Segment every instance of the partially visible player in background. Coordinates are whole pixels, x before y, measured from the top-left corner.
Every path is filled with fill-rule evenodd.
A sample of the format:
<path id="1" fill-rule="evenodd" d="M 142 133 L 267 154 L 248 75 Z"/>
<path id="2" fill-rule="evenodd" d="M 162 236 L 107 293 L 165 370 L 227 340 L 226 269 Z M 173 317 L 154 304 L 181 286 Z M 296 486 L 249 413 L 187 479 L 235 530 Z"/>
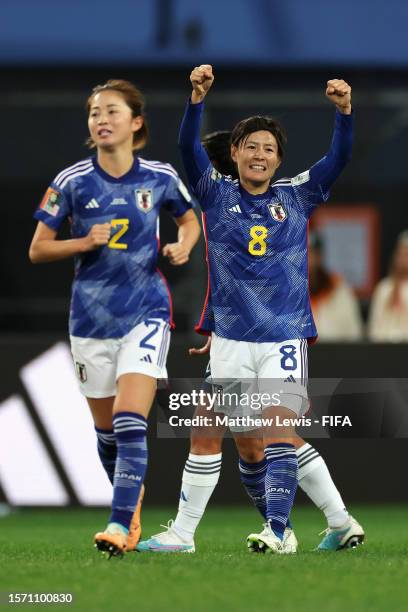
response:
<path id="1" fill-rule="evenodd" d="M 379 282 L 374 291 L 370 306 L 368 326 L 368 335 L 370 340 L 377 342 L 408 342 L 408 230 L 405 230 L 398 236 L 391 261 L 389 274 Z"/>
<path id="2" fill-rule="evenodd" d="M 178 512 L 175 521 L 170 522 L 167 530 L 139 543 L 137 550 L 155 552 L 195 552 L 194 535 L 219 478 L 222 458 L 222 441 L 227 429 L 214 423 L 211 427 L 192 427 L 189 456 L 184 467 Z M 328 525 L 328 531 L 319 546 L 321 550 L 336 550 L 355 543 L 362 534 L 361 526 L 350 516 L 328 470 L 326 463 L 317 450 L 298 436 L 295 443 L 299 466 L 298 481 L 301 488 L 325 515 Z M 239 456 L 238 464 L 242 485 L 266 522 L 266 503 L 265 486 L 266 464 L 262 436 L 231 430 Z M 217 131 L 203 137 L 202 143 L 214 168 L 223 175 L 238 178 L 236 168 L 231 158 L 231 131 Z M 283 545 L 287 553 L 297 552 L 297 540 L 289 523 L 285 531 Z M 198 333 L 209 334 L 208 322 L 212 314 L 209 300 L 197 329 Z M 190 355 L 204 355 L 210 353 L 211 335 L 200 349 L 190 349 Z M 204 416 L 214 420 L 214 411 L 204 406 L 197 408 L 194 416 Z M 212 393 L 210 362 L 207 367 L 205 390 Z"/>
<path id="3" fill-rule="evenodd" d="M 319 340 L 326 342 L 344 341 L 349 342 L 363 340 L 363 323 L 358 301 L 351 288 L 342 277 L 329 271 L 324 264 L 324 243 L 322 237 L 317 232 L 311 232 L 309 236 L 309 251 L 308 255 L 309 269 L 309 281 L 311 304 L 312 310 L 319 336 Z"/>
<path id="4" fill-rule="evenodd" d="M 166 364 L 172 321 L 171 297 L 165 280 L 157 268 L 159 212 L 163 207 L 173 216 L 178 227 L 178 242 L 164 246 L 162 252 L 175 265 L 185 264 L 200 233 L 199 223 L 191 207 L 191 197 L 175 171 L 169 164 L 142 159 L 134 153 L 144 147 L 148 138 L 143 96 L 133 84 L 122 80 L 111 80 L 94 88 L 87 102 L 90 148 L 96 148 L 96 155 L 75 164 L 60 172 L 52 182 L 35 214 L 38 224 L 30 248 L 30 258 L 33 263 L 49 262 L 75 256 L 75 276 L 73 284 L 69 327 L 72 352 L 81 393 L 86 397 L 94 420 L 99 457 L 113 487 L 112 511 L 105 531 L 95 534 L 95 545 L 102 551 L 117 556 L 134 549 L 140 537 L 140 524 L 136 504 L 141 495 L 147 464 L 146 432 L 148 415 L 156 392 L 157 379 L 166 378 Z M 57 240 L 58 230 L 66 219 L 70 220 L 72 240 Z"/>

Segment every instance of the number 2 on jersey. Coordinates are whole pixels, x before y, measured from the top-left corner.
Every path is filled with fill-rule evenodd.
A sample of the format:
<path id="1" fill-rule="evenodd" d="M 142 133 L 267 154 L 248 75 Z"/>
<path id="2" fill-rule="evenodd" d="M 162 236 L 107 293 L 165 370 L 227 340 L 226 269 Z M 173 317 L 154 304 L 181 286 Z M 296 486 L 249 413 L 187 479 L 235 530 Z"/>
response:
<path id="1" fill-rule="evenodd" d="M 265 227 L 256 225 L 251 228 L 249 232 L 252 239 L 249 242 L 248 246 L 248 250 L 251 255 L 257 256 L 261 256 L 265 255 L 267 246 L 265 242 L 268 234 L 268 229 Z"/>
<path id="2" fill-rule="evenodd" d="M 127 249 L 129 244 L 122 242 L 118 242 L 121 237 L 126 233 L 129 227 L 129 219 L 113 219 L 111 222 L 112 229 L 113 228 L 119 227 L 119 229 L 111 238 L 108 243 L 107 247 L 114 249 Z"/>

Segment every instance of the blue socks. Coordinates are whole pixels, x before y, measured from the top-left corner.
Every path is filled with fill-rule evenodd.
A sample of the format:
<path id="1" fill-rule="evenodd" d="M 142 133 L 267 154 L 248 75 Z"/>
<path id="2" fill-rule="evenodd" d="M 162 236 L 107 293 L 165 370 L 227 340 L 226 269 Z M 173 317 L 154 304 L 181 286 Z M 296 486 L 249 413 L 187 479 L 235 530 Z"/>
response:
<path id="1" fill-rule="evenodd" d="M 261 461 L 256 463 L 247 463 L 239 456 L 239 468 L 241 481 L 247 493 L 262 516 L 266 521 L 266 504 L 265 481 L 268 463 L 265 458 Z M 289 517 L 286 526 L 288 528 L 293 528 Z"/>
<path id="2" fill-rule="evenodd" d="M 106 430 L 95 427 L 97 438 L 97 448 L 99 457 L 111 484 L 113 484 L 115 465 L 117 453 L 116 440 L 113 430 Z"/>
<path id="3" fill-rule="evenodd" d="M 265 449 L 265 455 L 267 462 L 267 468 L 265 480 L 266 506 L 266 520 L 270 522 L 273 532 L 282 540 L 294 499 L 297 487 L 298 473 L 298 464 L 296 450 L 293 445 L 285 443 L 269 444 Z"/>
<path id="4" fill-rule="evenodd" d="M 265 520 L 266 518 L 266 504 L 265 483 L 265 479 L 267 468 L 267 462 L 265 458 L 261 461 L 257 463 L 246 463 L 240 456 L 239 461 L 239 468 L 241 481 L 246 491 L 256 507 Z"/>
<path id="5" fill-rule="evenodd" d="M 114 475 L 113 490 L 112 512 L 109 522 L 119 523 L 128 530 L 135 509 L 147 467 L 147 451 L 146 436 L 147 424 L 146 420 L 142 415 L 130 412 L 120 412 L 113 416 L 113 425 L 117 448 L 117 456 Z"/>

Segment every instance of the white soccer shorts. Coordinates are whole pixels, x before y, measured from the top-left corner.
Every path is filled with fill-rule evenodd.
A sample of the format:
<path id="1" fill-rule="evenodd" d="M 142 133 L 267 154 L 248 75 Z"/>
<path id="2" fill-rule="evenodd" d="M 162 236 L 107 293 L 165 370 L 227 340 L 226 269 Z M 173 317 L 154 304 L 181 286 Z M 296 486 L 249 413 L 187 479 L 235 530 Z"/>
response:
<path id="1" fill-rule="evenodd" d="M 134 327 L 126 336 L 119 338 L 106 339 L 84 338 L 71 336 L 71 350 L 81 393 L 90 398 L 103 398 L 117 395 L 116 382 L 121 375 L 129 373 L 143 374 L 158 379 L 167 379 L 166 361 L 170 342 L 170 331 L 169 324 L 161 319 L 148 319 Z"/>
<path id="2" fill-rule="evenodd" d="M 215 411 L 224 413 L 233 418 L 243 416 L 261 417 L 262 409 L 272 406 L 283 407 L 292 410 L 299 418 L 307 412 L 309 405 L 307 391 L 308 372 L 307 349 L 307 341 L 303 339 L 288 340 L 283 342 L 268 342 L 258 343 L 232 340 L 220 337 L 213 332 L 210 355 L 211 379 L 214 392 L 220 391 L 223 400 L 215 403 Z"/>

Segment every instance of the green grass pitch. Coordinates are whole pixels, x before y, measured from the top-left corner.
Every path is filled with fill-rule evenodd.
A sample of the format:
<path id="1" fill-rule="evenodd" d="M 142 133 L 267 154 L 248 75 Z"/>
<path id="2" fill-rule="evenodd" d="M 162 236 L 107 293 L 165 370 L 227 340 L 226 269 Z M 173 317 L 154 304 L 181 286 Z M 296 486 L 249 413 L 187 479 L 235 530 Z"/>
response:
<path id="1" fill-rule="evenodd" d="M 314 507 L 296 507 L 292 517 L 301 548 L 297 555 L 285 556 L 251 554 L 246 551 L 245 536 L 260 527 L 261 522 L 253 508 L 222 507 L 210 508 L 205 516 L 196 539 L 197 552 L 193 554 L 127 554 L 123 560 L 115 559 L 107 561 L 92 547 L 92 535 L 105 526 L 107 511 L 93 510 L 23 511 L 0 519 L 0 591 L 4 592 L 72 592 L 75 601 L 69 605 L 47 605 L 48 609 L 57 609 L 165 612 L 169 610 L 203 612 L 217 609 L 237 612 L 245 610 L 286 612 L 294 610 L 336 612 L 380 611 L 395 612 L 407 610 L 408 552 L 407 509 L 395 506 L 353 507 L 352 511 L 366 529 L 366 544 L 357 549 L 331 553 L 317 553 L 312 550 L 320 540 L 318 534 L 325 526 L 323 517 Z M 143 514 L 144 537 L 160 531 L 160 523 L 165 523 L 172 515 L 167 508 L 145 508 Z M 4 609 L 31 606 L 0 606 Z"/>

